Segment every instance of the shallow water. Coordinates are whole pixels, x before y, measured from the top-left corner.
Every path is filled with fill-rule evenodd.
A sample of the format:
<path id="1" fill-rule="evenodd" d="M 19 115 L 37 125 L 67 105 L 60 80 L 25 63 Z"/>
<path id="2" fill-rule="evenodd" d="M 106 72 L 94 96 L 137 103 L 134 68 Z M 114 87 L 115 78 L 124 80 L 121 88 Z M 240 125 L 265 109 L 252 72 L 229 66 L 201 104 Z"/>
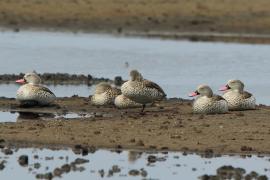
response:
<path id="1" fill-rule="evenodd" d="M 204 174 L 216 174 L 216 169 L 224 165 L 231 165 L 235 167 L 240 167 L 245 169 L 247 173 L 254 171 L 258 172 L 260 174 L 264 174 L 270 177 L 269 164 L 270 166 L 269 157 L 260 158 L 255 156 L 244 158 L 237 156 L 226 156 L 211 158 L 205 158 L 195 154 L 185 155 L 179 152 L 170 152 L 167 154 L 158 153 L 153 155 L 164 160 L 149 164 L 147 159 L 150 154 L 133 151 L 124 151 L 120 153 L 113 152 L 106 150 L 99 150 L 92 154 L 89 154 L 85 156 L 74 154 L 70 149 L 66 150 L 56 150 L 28 148 L 22 148 L 15 151 L 13 155 L 5 155 L 0 151 L 0 160 L 6 160 L 5 168 L 0 173 L 0 179 L 9 179 L 11 174 L 12 174 L 13 179 L 35 179 L 36 174 L 41 173 L 53 172 L 55 168 L 60 167 L 65 164 L 69 164 L 77 158 L 82 158 L 90 161 L 77 167 L 83 167 L 86 169 L 81 172 L 77 171 L 63 174 L 62 178 L 66 180 L 81 179 L 102 179 L 98 171 L 104 169 L 105 174 L 103 179 L 142 179 L 142 175 L 134 176 L 130 176 L 129 171 L 134 169 L 139 171 L 142 167 L 147 173 L 146 178 L 151 179 L 195 179 Z M 19 165 L 18 161 L 17 161 L 20 155 L 27 155 L 29 158 L 29 165 L 24 167 Z M 113 167 L 111 166 L 116 165 L 122 170 L 118 173 L 114 173 L 113 176 L 108 177 L 108 171 Z M 35 163 L 40 163 L 40 168 L 35 170 L 34 166 Z M 38 159 L 33 157 L 38 154 Z"/>
<path id="2" fill-rule="evenodd" d="M 84 97 L 90 97 L 88 96 L 94 93 L 95 86 L 79 85 L 49 85 L 45 87 L 47 87 L 58 97 L 69 97 L 75 95 L 81 96 Z M 7 98 L 12 98 L 16 97 L 16 92 L 19 87 L 19 85 L 15 84 L 0 84 L 0 96 L 9 97 Z"/>
<path id="3" fill-rule="evenodd" d="M 141 71 L 146 79 L 150 79 L 160 84 L 168 95 L 168 97 L 180 97 L 185 98 L 189 92 L 195 89 L 198 84 L 206 83 L 212 86 L 214 92 L 229 79 L 238 78 L 244 81 L 248 90 L 255 94 L 259 103 L 270 104 L 269 92 L 270 84 L 268 80 L 270 75 L 269 66 L 270 66 L 270 45 L 254 45 L 230 43 L 194 42 L 123 37 L 117 37 L 105 35 L 86 34 L 80 33 L 40 32 L 22 31 L 17 33 L 7 31 L 0 33 L 0 62 L 5 61 L 0 68 L 0 73 L 14 73 L 25 72 L 35 70 L 40 73 L 47 72 L 59 72 L 91 74 L 97 77 L 104 77 L 113 78 L 116 76 L 121 76 L 127 80 L 129 70 L 135 68 Z M 79 88 L 75 90 L 79 93 L 82 89 Z"/>
<path id="4" fill-rule="evenodd" d="M 46 113 L 42 113 L 24 112 L 8 112 L 0 111 L 0 123 L 9 122 L 19 122 L 33 120 L 43 120 L 60 119 L 71 120 L 76 118 L 77 119 L 88 117 L 92 117 L 95 115 L 87 114 L 70 113 L 64 114 L 60 114 Z"/>

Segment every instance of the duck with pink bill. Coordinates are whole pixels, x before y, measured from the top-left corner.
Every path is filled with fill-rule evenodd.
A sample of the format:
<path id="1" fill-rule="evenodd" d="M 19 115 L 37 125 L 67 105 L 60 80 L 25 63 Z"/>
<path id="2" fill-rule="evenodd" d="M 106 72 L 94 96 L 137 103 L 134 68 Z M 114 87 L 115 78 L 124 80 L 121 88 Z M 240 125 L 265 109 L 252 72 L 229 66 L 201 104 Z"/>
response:
<path id="1" fill-rule="evenodd" d="M 196 98 L 193 103 L 193 113 L 200 114 L 217 114 L 224 113 L 228 112 L 228 105 L 226 100 L 220 96 L 218 95 L 213 94 L 213 92 L 211 88 L 207 85 L 199 85 L 196 90 L 196 91 L 190 93 L 189 96 L 190 97 L 196 97 Z"/>
<path id="2" fill-rule="evenodd" d="M 229 110 L 246 110 L 255 109 L 256 107 L 256 100 L 254 96 L 250 93 L 246 91 L 244 91 L 244 88 L 245 86 L 243 82 L 239 80 L 229 80 L 226 85 L 223 86 L 218 90 L 226 92 L 223 94 L 223 98 L 228 102 Z"/>
<path id="3" fill-rule="evenodd" d="M 32 106 L 37 105 L 42 106 L 46 106 L 52 103 L 53 103 L 56 98 L 56 96 L 47 88 L 41 85 L 41 80 L 39 76 L 34 72 L 30 73 L 26 73 L 23 78 L 16 81 L 16 83 L 22 84 L 20 88 L 17 90 L 16 99 L 16 100 L 20 102 L 21 105 L 26 106 Z"/>

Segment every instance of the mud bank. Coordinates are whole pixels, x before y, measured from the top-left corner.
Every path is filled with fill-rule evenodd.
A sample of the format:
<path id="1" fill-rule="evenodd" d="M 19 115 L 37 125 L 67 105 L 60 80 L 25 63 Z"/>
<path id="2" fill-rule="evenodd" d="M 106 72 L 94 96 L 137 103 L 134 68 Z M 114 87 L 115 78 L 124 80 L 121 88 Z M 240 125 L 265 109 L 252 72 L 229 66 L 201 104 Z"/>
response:
<path id="1" fill-rule="evenodd" d="M 43 82 L 43 83 L 48 85 L 50 84 L 59 85 L 66 84 L 71 85 L 75 85 L 86 84 L 90 86 L 91 85 L 97 84 L 101 82 L 106 82 L 113 83 L 116 85 L 121 85 L 123 82 L 122 78 L 120 76 L 116 76 L 113 80 L 106 78 L 96 78 L 89 74 L 88 75 L 78 74 L 80 75 L 75 74 L 61 73 L 42 73 L 44 74 L 39 74 Z M 16 80 L 23 78 L 24 74 L 22 73 L 18 74 L 4 74 L 0 75 L 0 84 L 4 84 L 15 83 Z"/>
<path id="2" fill-rule="evenodd" d="M 157 107 L 148 107 L 145 115 L 139 115 L 140 108 L 121 110 L 111 107 L 95 107 L 91 105 L 88 98 L 73 97 L 69 98 L 59 98 L 56 103 L 56 106 L 44 108 L 20 108 L 14 99 L 0 98 L 0 109 L 3 111 L 56 113 L 61 114 L 71 112 L 91 114 L 89 117 L 68 119 L 62 118 L 53 118 L 46 120 L 31 120 L 17 121 L 17 123 L 0 123 L 0 138 L 11 144 L 41 145 L 45 146 L 50 145 L 63 145 L 73 147 L 77 145 L 85 147 L 130 149 L 155 150 L 169 150 L 192 151 L 211 153 L 240 153 L 244 154 L 257 153 L 270 153 L 270 126 L 269 121 L 270 107 L 259 105 L 256 110 L 239 112 L 232 112 L 222 115 L 193 115 L 191 112 L 191 102 L 186 100 L 178 99 L 170 99 L 163 102 Z"/>
<path id="3" fill-rule="evenodd" d="M 183 0 L 172 0 L 168 1 L 158 0 L 153 1 L 137 0 L 124 1 L 114 0 L 82 0 L 62 1 L 46 0 L 42 1 L 30 0 L 15 0 L 11 1 L 0 1 L 0 26 L 7 27 L 14 29 L 17 33 L 22 28 L 35 28 L 65 30 L 77 32 L 77 31 L 98 32 L 125 34 L 145 35 L 162 37 L 177 38 L 187 38 L 180 34 L 184 32 L 193 33 L 199 32 L 199 35 L 193 35 L 186 37 L 192 40 L 225 41 L 234 41 L 260 43 L 270 43 L 269 37 L 260 38 L 260 34 L 269 35 L 270 31 L 269 1 L 265 0 L 252 1 L 238 0 L 230 0 L 226 1 L 220 0 L 207 0 L 202 2 L 198 0 L 191 1 Z M 226 33 L 243 34 L 249 35 L 246 39 L 241 36 L 226 36 Z M 200 33 L 213 33 L 208 37 Z M 224 33 L 225 35 L 216 36 L 215 33 Z M 255 34 L 255 37 L 248 34 Z"/>

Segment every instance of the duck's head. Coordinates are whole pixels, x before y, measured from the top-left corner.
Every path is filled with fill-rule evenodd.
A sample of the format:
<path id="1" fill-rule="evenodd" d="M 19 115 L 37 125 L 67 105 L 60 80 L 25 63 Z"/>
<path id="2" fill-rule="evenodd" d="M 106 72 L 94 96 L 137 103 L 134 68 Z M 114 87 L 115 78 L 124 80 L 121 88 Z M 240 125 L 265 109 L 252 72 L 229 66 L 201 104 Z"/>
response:
<path id="1" fill-rule="evenodd" d="M 104 92 L 112 88 L 111 85 L 105 82 L 103 82 L 99 83 L 96 87 L 95 92 L 97 94 L 105 93 Z"/>
<path id="2" fill-rule="evenodd" d="M 238 80 L 229 80 L 226 85 L 221 87 L 219 90 L 222 91 L 226 91 L 231 89 L 232 90 L 238 91 L 241 92 L 244 90 L 244 83 L 242 81 Z"/>
<path id="3" fill-rule="evenodd" d="M 132 81 L 142 81 L 143 79 L 142 75 L 136 70 L 132 70 L 131 72 L 130 70 L 130 76 Z"/>
<path id="4" fill-rule="evenodd" d="M 199 85 L 196 90 L 196 91 L 193 92 L 189 94 L 189 97 L 194 97 L 198 95 L 204 96 L 211 97 L 213 96 L 213 92 L 211 88 L 207 85 Z"/>
<path id="5" fill-rule="evenodd" d="M 26 73 L 22 79 L 16 80 L 17 83 L 23 84 L 27 83 L 32 84 L 39 84 L 41 83 L 41 79 L 38 75 L 37 73 L 33 72 L 31 73 Z"/>

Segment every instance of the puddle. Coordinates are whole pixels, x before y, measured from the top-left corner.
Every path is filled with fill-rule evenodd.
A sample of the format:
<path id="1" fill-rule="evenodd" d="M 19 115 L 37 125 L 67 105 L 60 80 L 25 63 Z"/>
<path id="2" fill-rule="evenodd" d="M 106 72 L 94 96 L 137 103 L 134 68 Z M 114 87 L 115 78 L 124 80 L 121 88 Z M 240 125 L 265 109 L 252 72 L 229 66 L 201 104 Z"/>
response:
<path id="1" fill-rule="evenodd" d="M 93 114 L 89 114 L 81 113 L 80 114 L 76 113 L 58 114 L 48 113 L 42 113 L 24 112 L 2 112 L 1 110 L 0 115 L 0 123 L 9 122 L 17 122 L 35 120 L 51 120 L 52 118 L 55 119 L 63 119 L 68 120 L 81 118 L 94 117 L 94 115 Z"/>
<path id="2" fill-rule="evenodd" d="M 222 166 L 226 165 L 230 165 L 234 167 L 245 169 L 247 175 L 252 171 L 254 171 L 262 175 L 270 176 L 270 166 L 269 157 L 259 157 L 254 155 L 249 157 L 231 156 L 224 156 L 211 158 L 207 158 L 194 154 L 184 155 L 180 152 L 158 153 L 153 154 L 144 152 L 132 151 L 112 152 L 108 150 L 100 150 L 83 156 L 79 154 L 75 154 L 71 149 L 63 150 L 35 149 L 36 148 L 22 148 L 17 150 L 13 150 L 13 155 L 6 155 L 2 152 L 0 152 L 0 163 L 5 160 L 4 167 L 0 172 L 0 179 L 9 179 L 11 174 L 14 179 L 35 179 L 38 174 L 43 174 L 53 172 L 58 173 L 60 172 L 54 169 L 63 167 L 69 173 L 63 173 L 62 178 L 66 180 L 83 179 L 101 179 L 102 175 L 104 179 L 144 179 L 196 179 L 205 174 L 216 174 L 216 170 Z M 21 155 L 26 155 L 28 158 L 28 165 L 23 166 L 18 163 L 18 160 Z M 79 163 L 74 166 L 74 162 L 79 162 L 85 161 L 85 163 Z M 70 170 L 70 165 L 72 165 Z"/>

